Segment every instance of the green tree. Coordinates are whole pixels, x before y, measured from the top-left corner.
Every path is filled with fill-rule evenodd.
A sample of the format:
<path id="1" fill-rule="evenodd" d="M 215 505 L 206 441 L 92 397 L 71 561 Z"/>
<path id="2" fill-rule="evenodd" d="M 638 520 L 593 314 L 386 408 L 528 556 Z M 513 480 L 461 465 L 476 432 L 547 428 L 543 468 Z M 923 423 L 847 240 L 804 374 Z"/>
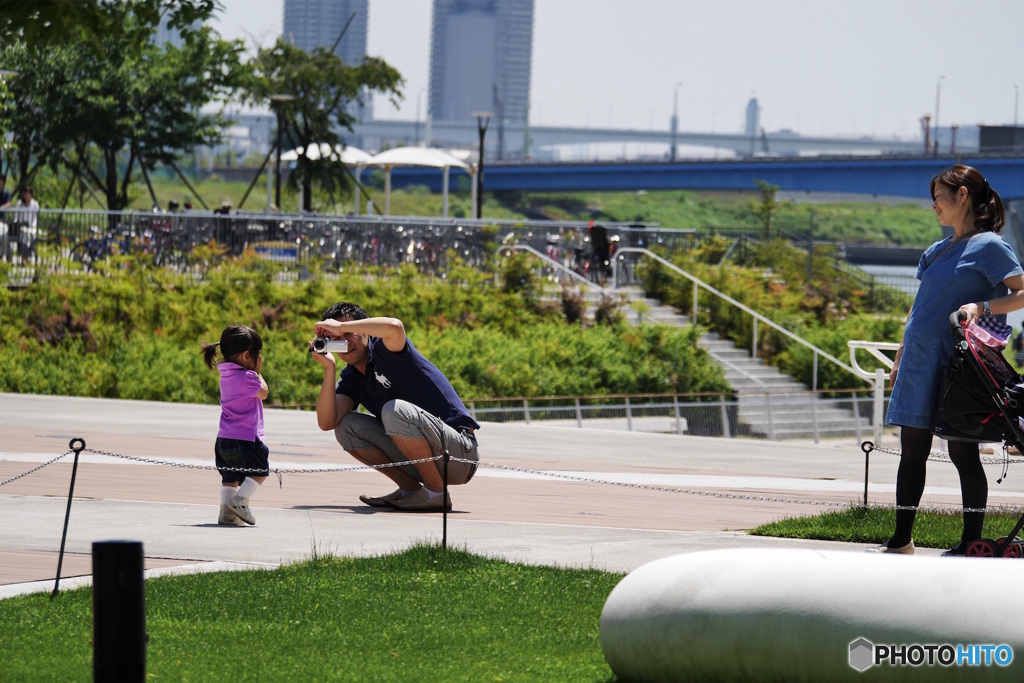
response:
<path id="1" fill-rule="evenodd" d="M 402 96 L 400 88 L 403 82 L 399 72 L 379 58 L 367 56 L 358 65 L 347 65 L 329 49 L 317 48 L 309 54 L 280 38 L 272 47 L 261 49 L 253 63 L 254 73 L 245 98 L 253 104 L 270 105 L 272 96 L 284 95 L 293 98 L 280 106 L 283 114 L 282 144 L 304 149 L 297 160 L 296 169 L 289 177 L 289 185 L 294 189 L 301 182 L 303 190 L 302 207 L 311 208 L 312 187 L 315 183 L 332 196 L 351 186 L 345 167 L 340 163 L 336 147 L 342 143 L 341 130 L 352 131 L 352 124 L 356 122 L 354 111 L 372 93 L 388 94 L 393 102 Z M 307 151 L 320 144 L 330 150 L 330 155 L 311 158 Z"/>
<path id="2" fill-rule="evenodd" d="M 217 0 L 50 0 L 43 2 L 29 2 L 25 0 L 0 0 L 0 44 L 5 45 L 20 42 L 36 47 L 85 43 L 97 52 L 102 51 L 101 37 L 121 29 L 122 10 L 129 5 L 133 14 L 146 24 L 157 25 L 165 16 L 171 29 L 182 29 L 196 22 L 205 21 L 217 7 Z"/>
<path id="3" fill-rule="evenodd" d="M 761 194 L 760 202 L 751 202 L 751 210 L 761 223 L 763 230 L 763 237 L 766 241 L 771 239 L 771 231 L 773 219 L 777 213 L 788 206 L 789 202 L 779 202 L 776 197 L 780 186 L 771 184 L 763 180 L 755 179 L 755 183 Z"/>
<path id="4" fill-rule="evenodd" d="M 184 47 L 158 46 L 151 41 L 161 14 L 151 12 L 154 1 L 98 4 L 103 21 L 114 21 L 117 29 L 95 36 L 95 42 L 53 39 L 44 51 L 21 39 L 7 46 L 0 55 L 0 67 L 17 72 L 7 80 L 16 106 L 4 124 L 13 134 L 21 180 L 28 183 L 40 165 L 70 167 L 75 178 L 86 176 L 105 194 L 108 210 L 119 210 L 128 206 L 130 185 L 138 165 L 144 172 L 172 162 L 182 151 L 197 145 L 216 145 L 228 120 L 221 114 L 201 111 L 211 102 L 227 102 L 245 80 L 246 68 L 241 64 L 242 42 L 224 40 L 208 26 L 181 29 Z M 208 20 L 214 6 L 187 16 Z"/>

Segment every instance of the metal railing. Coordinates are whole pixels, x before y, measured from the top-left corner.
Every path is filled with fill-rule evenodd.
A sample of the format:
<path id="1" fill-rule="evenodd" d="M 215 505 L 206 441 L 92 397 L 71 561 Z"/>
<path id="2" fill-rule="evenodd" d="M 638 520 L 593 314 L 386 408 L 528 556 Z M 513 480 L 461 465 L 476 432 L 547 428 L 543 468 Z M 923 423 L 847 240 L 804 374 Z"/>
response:
<path id="1" fill-rule="evenodd" d="M 497 249 L 497 254 L 506 253 L 512 251 L 521 251 L 531 254 L 542 262 L 551 273 L 556 280 L 563 280 L 567 279 L 589 289 L 600 292 L 606 292 L 606 288 L 582 275 L 571 266 L 555 260 L 550 255 L 542 253 L 528 244 L 505 244 Z"/>
<path id="2" fill-rule="evenodd" d="M 751 357 L 757 358 L 758 324 L 762 323 L 796 343 L 800 344 L 812 352 L 813 356 L 812 381 L 811 391 L 817 390 L 818 358 L 822 357 L 861 380 L 868 381 L 853 368 L 826 351 L 814 345 L 757 312 L 647 249 L 628 247 L 617 249 L 613 272 L 613 281 L 617 287 L 621 255 L 627 253 L 636 253 L 655 261 L 691 282 L 693 286 L 693 295 L 692 308 L 694 312 L 693 323 L 697 323 L 696 313 L 699 309 L 698 295 L 702 289 L 751 316 L 753 321 Z"/>
<path id="3" fill-rule="evenodd" d="M 886 355 L 882 351 L 898 351 L 900 344 L 893 342 L 873 342 L 849 340 L 848 345 L 851 364 L 860 377 L 873 383 L 872 421 L 874 426 L 874 445 L 881 446 L 884 423 L 884 404 L 885 382 L 895 361 Z M 865 350 L 880 362 L 883 366 L 871 371 L 863 369 L 857 361 L 856 353 L 858 349 Z"/>
<path id="4" fill-rule="evenodd" d="M 315 260 L 327 268 L 341 268 L 350 263 L 385 266 L 414 265 L 424 273 L 446 274 L 452 256 L 471 266 L 484 267 L 491 263 L 496 245 L 512 243 L 527 245 L 563 264 L 585 263 L 592 253 L 589 221 L 484 220 L 395 216 L 327 216 L 307 214 L 222 213 L 207 211 L 176 213 L 123 211 L 42 210 L 28 223 L 12 211 L 0 211 L 0 262 L 12 266 L 14 281 L 31 280 L 44 272 L 93 271 L 123 255 L 151 260 L 154 265 L 182 270 L 192 269 L 198 253 L 208 259 L 210 254 L 235 256 L 249 252 L 298 270 Z M 694 231 L 663 228 L 655 224 L 603 223 L 610 241 L 642 246 L 659 245 L 671 252 L 692 247 Z"/>
<path id="5" fill-rule="evenodd" d="M 732 394 L 650 394 L 478 399 L 465 402 L 470 413 L 479 422 L 512 423 L 620 431 L 691 435 L 726 438 L 748 438 L 772 440 L 785 428 L 787 438 L 808 438 L 817 442 L 824 436 L 852 438 L 857 445 L 863 441 L 862 421 L 871 422 L 872 397 L 857 391 L 848 390 L 844 392 L 821 392 L 810 397 L 805 416 L 815 415 L 815 419 L 804 419 L 800 427 L 785 422 L 776 414 L 768 411 L 768 423 L 762 427 L 744 418 L 738 398 Z M 818 424 L 817 414 L 829 411 L 853 414 L 855 421 L 840 428 Z M 763 394 L 767 405 L 780 395 L 767 393 Z"/>

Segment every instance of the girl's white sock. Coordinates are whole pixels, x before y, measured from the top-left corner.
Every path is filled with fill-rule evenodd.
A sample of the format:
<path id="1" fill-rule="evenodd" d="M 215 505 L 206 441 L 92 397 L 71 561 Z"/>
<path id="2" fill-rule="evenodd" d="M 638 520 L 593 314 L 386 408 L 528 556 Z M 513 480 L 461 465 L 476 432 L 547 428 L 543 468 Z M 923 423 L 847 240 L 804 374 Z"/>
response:
<path id="1" fill-rule="evenodd" d="M 250 477 L 246 477 L 237 490 L 237 495 L 242 498 L 250 499 L 260 489 L 260 484 Z"/>
<path id="2" fill-rule="evenodd" d="M 220 489 L 220 500 L 222 505 L 227 504 L 230 499 L 239 491 L 238 487 L 224 486 L 222 485 Z"/>

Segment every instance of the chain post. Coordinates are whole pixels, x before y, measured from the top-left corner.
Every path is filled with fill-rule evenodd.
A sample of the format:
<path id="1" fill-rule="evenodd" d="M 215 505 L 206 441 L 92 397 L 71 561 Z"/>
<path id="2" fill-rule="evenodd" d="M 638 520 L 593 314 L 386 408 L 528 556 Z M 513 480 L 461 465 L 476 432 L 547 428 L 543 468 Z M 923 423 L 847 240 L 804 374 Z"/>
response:
<path id="1" fill-rule="evenodd" d="M 51 599 L 55 598 L 58 593 L 62 564 L 65 548 L 66 539 L 75 482 L 80 453 L 84 449 L 86 445 L 84 440 L 80 438 L 74 438 L 69 442 L 69 447 L 74 453 L 74 459 L 67 505 L 60 548 L 54 588 L 51 595 Z"/>

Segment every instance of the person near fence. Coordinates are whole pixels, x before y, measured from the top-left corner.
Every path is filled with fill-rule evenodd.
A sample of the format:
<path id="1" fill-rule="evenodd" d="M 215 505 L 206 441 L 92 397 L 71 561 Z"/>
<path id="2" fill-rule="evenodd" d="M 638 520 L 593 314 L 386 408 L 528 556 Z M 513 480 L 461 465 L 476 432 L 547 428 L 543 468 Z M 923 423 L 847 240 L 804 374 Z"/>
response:
<path id="1" fill-rule="evenodd" d="M 592 248 L 591 259 L 591 276 L 595 281 L 602 280 L 611 275 L 611 247 L 606 226 L 596 224 L 589 227 Z"/>
<path id="2" fill-rule="evenodd" d="M 40 208 L 38 201 L 34 198 L 31 186 L 24 186 L 19 193 L 19 199 L 14 207 L 14 221 L 17 223 L 34 231 L 37 227 Z"/>
<path id="3" fill-rule="evenodd" d="M 4 237 L 10 242 L 10 247 L 5 244 L 5 253 L 9 247 L 17 248 L 18 260 L 23 264 L 34 260 L 36 243 L 39 236 L 38 227 L 38 220 L 40 205 L 33 195 L 33 189 L 29 186 L 22 186 L 17 192 L 19 199 L 8 213 L 10 217 L 10 223 Z"/>
<path id="4" fill-rule="evenodd" d="M 206 366 L 214 369 L 218 347 L 223 360 L 215 365 L 220 374 L 220 392 L 221 414 L 218 435 L 215 442 L 215 461 L 221 477 L 219 525 L 255 525 L 255 520 L 248 503 L 269 474 L 269 450 L 264 442 L 263 400 L 269 396 L 268 386 L 261 373 L 263 360 L 261 336 L 254 330 L 240 325 L 225 328 L 218 343 L 203 343 L 202 353 Z"/>
<path id="5" fill-rule="evenodd" d="M 451 500 L 445 494 L 445 485 L 465 485 L 474 475 L 479 457 L 475 432 L 480 426 L 470 415 L 446 376 L 416 349 L 398 318 L 369 316 L 361 306 L 341 301 L 331 306 L 313 328 L 316 336 L 347 342 L 348 350 L 337 354 L 346 364 L 338 376 L 334 353 L 314 351 L 310 341 L 311 356 L 323 367 L 324 374 L 317 403 L 318 426 L 325 431 L 333 430 L 340 445 L 360 463 L 376 467 L 399 488 L 383 496 L 359 496 L 366 505 L 412 511 L 432 511 L 451 509 Z M 446 468 L 442 457 L 446 452 L 451 457 Z M 361 404 L 370 414 L 355 411 Z M 447 469 L 447 482 L 442 478 Z"/>
<path id="6" fill-rule="evenodd" d="M 975 168 L 958 164 L 934 176 L 930 186 L 933 208 L 941 225 L 952 227 L 954 234 L 927 247 L 920 260 L 917 275 L 920 282 L 890 374 L 892 389 L 886 423 L 900 427 L 901 455 L 896 484 L 896 522 L 893 536 L 883 545 L 867 549 L 871 552 L 913 554 L 912 529 L 925 486 L 926 466 L 932 443 L 936 399 L 954 343 L 949 318 L 959 308 L 971 323 L 979 318 L 979 311 L 1005 318 L 1005 313 L 1024 307 L 1024 272 L 1012 249 L 999 234 L 1006 223 L 1002 199 Z M 971 543 L 981 537 L 988 492 L 987 480 L 979 455 L 979 443 L 969 441 L 948 440 L 949 457 L 958 470 L 962 490 L 963 526 L 961 541 L 945 555 L 963 555 Z"/>

